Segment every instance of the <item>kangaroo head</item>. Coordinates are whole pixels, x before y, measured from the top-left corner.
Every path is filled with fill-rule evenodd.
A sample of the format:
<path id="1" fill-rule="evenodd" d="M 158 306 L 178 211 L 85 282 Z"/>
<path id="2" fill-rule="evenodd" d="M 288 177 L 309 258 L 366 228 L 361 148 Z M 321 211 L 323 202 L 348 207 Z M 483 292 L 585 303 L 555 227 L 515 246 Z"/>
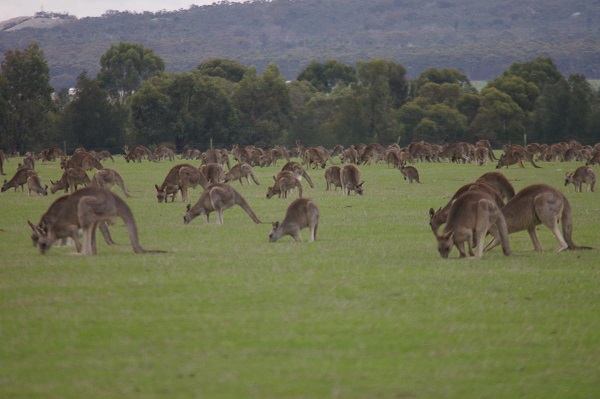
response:
<path id="1" fill-rule="evenodd" d="M 364 191 L 362 185 L 364 184 L 364 180 L 363 182 L 360 182 L 359 184 L 355 186 L 355 190 L 358 195 L 362 195 Z"/>
<path id="2" fill-rule="evenodd" d="M 565 179 L 565 186 L 569 185 L 573 180 L 573 174 L 575 173 L 568 173 L 567 171 Z"/>
<path id="3" fill-rule="evenodd" d="M 159 204 L 166 200 L 166 194 L 165 189 L 161 189 L 158 185 L 155 184 L 155 188 L 157 192 L 156 196 Z M 189 207 L 189 204 L 188 205 Z"/>
<path id="4" fill-rule="evenodd" d="M 274 187 L 268 187 L 268 192 L 267 190 L 266 198 L 269 199 L 273 197 L 276 193 L 274 189 Z"/>
<path id="5" fill-rule="evenodd" d="M 42 255 L 46 254 L 51 248 L 54 242 L 54 240 L 50 235 L 48 232 L 38 228 L 37 231 L 38 235 L 37 240 L 37 245 Z M 34 240 L 33 233 L 32 235 L 32 241 Z"/>
<path id="6" fill-rule="evenodd" d="M 28 220 L 27 222 L 30 227 L 32 231 L 31 238 L 33 246 L 37 248 L 38 244 L 40 236 L 40 228 L 34 225 Z"/>
<path id="7" fill-rule="evenodd" d="M 280 225 L 278 221 L 270 223 L 272 224 L 272 229 L 269 235 L 269 242 L 276 242 L 281 236 L 281 235 L 278 231 Z"/>
<path id="8" fill-rule="evenodd" d="M 454 244 L 453 239 L 454 232 L 453 231 L 437 236 L 436 236 L 438 243 L 438 250 L 442 258 L 448 258 L 450 252 Z"/>

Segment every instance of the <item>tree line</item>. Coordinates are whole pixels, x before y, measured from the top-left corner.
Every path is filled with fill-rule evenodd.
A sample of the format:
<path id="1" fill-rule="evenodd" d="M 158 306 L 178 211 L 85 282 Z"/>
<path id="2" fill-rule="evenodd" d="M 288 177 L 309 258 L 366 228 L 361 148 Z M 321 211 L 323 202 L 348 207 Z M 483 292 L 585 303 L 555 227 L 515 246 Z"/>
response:
<path id="1" fill-rule="evenodd" d="M 46 147 L 67 143 L 68 148 L 115 149 L 127 144 L 143 144 L 147 146 L 170 144 L 179 151 L 191 147 L 204 149 L 211 145 L 228 148 L 233 144 L 262 146 L 289 145 L 299 141 L 307 145 L 347 145 L 361 142 L 398 143 L 402 145 L 421 140 L 436 143 L 489 139 L 495 146 L 512 142 L 522 142 L 525 135 L 528 141 L 556 142 L 574 139 L 587 143 L 600 142 L 600 90 L 594 90 L 584 75 L 575 74 L 565 77 L 559 71 L 551 58 L 536 58 L 528 62 L 514 63 L 479 92 L 464 74 L 453 68 L 428 68 L 415 79 L 408 79 L 403 64 L 383 59 L 371 59 L 350 65 L 334 60 L 310 63 L 293 81 L 286 81 L 276 64 L 270 63 L 260 75 L 256 69 L 229 59 L 213 59 L 202 63 L 187 73 L 167 73 L 164 61 L 151 50 L 138 43 L 121 42 L 110 47 L 100 58 L 100 71 L 94 78 L 82 71 L 74 89 L 55 92 L 49 82 L 49 68 L 43 52 L 37 44 L 5 52 L 0 75 L 0 147 L 5 150 L 36 151 Z"/>

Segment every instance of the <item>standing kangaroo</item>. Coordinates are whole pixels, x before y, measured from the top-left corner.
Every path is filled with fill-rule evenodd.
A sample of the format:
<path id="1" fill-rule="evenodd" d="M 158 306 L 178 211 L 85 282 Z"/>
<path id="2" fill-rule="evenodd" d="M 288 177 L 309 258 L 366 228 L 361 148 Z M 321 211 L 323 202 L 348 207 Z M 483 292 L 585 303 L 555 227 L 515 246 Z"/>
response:
<path id="1" fill-rule="evenodd" d="M 209 216 L 211 212 L 215 211 L 217 215 L 217 224 L 223 224 L 223 211 L 232 207 L 238 204 L 250 217 L 257 224 L 261 223 L 244 198 L 234 189 L 230 185 L 223 183 L 216 183 L 207 186 L 194 206 L 187 204 L 187 211 L 184 217 L 184 224 L 189 224 L 193 219 L 199 215 L 205 215 L 207 224 L 209 221 Z"/>
<path id="2" fill-rule="evenodd" d="M 583 249 L 592 249 L 588 247 L 582 247 L 575 245 L 572 239 L 573 224 L 571 207 L 566 197 L 559 190 L 544 184 L 538 184 L 525 187 L 501 209 L 507 224 L 509 234 L 521 231 L 527 230 L 534 246 L 535 251 L 542 251 L 536 232 L 536 226 L 544 223 L 552 232 L 559 244 L 556 253 L 568 249 L 574 250 Z M 486 252 L 499 244 L 495 238 L 486 248 Z M 558 226 L 559 221 L 562 225 L 562 234 Z"/>
<path id="3" fill-rule="evenodd" d="M 46 235 L 42 230 L 38 243 L 41 253 L 45 254 L 57 239 L 65 237 L 74 237 L 79 229 L 83 229 L 83 241 L 82 254 L 87 255 L 96 254 L 96 228 L 99 223 L 109 221 L 116 216 L 122 218 L 128 230 L 130 242 L 135 253 L 139 254 L 146 253 L 156 253 L 164 251 L 152 251 L 144 249 L 139 243 L 137 227 L 132 213 L 125 201 L 111 191 L 104 188 L 94 187 L 85 187 L 68 196 L 57 215 L 56 220 L 49 228 Z"/>
<path id="4" fill-rule="evenodd" d="M 80 167 L 75 166 L 73 167 L 69 167 L 65 169 L 60 179 L 54 182 L 51 179 L 51 193 L 54 194 L 60 190 L 64 190 L 65 193 L 72 192 L 76 191 L 78 185 L 82 184 L 86 186 L 89 186 L 91 182 L 84 169 Z"/>
<path id="5" fill-rule="evenodd" d="M 291 203 L 288 207 L 284 218 L 281 224 L 277 221 L 272 223 L 272 229 L 269 235 L 269 242 L 275 242 L 280 238 L 286 235 L 291 235 L 295 241 L 302 241 L 300 234 L 300 230 L 306 227 L 310 228 L 310 243 L 316 240 L 319 217 L 319 210 L 317 206 L 312 200 L 305 198 L 298 198 Z"/>
<path id="6" fill-rule="evenodd" d="M 575 186 L 575 192 L 582 192 L 582 187 L 583 183 L 587 183 L 587 192 L 594 191 L 595 184 L 596 180 L 596 175 L 594 171 L 591 167 L 587 166 L 581 166 L 573 173 L 566 173 L 565 182 L 565 187 L 571 183 Z"/>
<path id="7" fill-rule="evenodd" d="M 24 167 L 17 170 L 15 174 L 9 181 L 5 180 L 3 186 L 2 184 L 1 192 L 5 192 L 11 188 L 14 188 L 16 192 L 19 185 L 24 193 L 24 186 L 27 182 L 28 172 L 29 171 L 34 169 Z"/>
<path id="8" fill-rule="evenodd" d="M 457 247 L 461 257 L 466 257 L 465 244 L 466 242 L 470 255 L 476 258 L 481 258 L 484 250 L 484 239 L 488 232 L 493 235 L 495 239 L 502 243 L 503 251 L 507 257 L 511 254 L 509 246 L 507 224 L 501 211 L 494 201 L 493 197 L 482 191 L 468 191 L 459 197 L 452 205 L 449 211 L 447 223 L 441 235 L 436 235 L 439 253 L 443 258 L 447 258 L 453 246 Z M 476 250 L 474 255 L 472 249 L 475 245 Z"/>
<path id="9" fill-rule="evenodd" d="M 125 196 L 129 198 L 132 197 L 128 190 L 126 188 L 123 179 L 120 174 L 116 171 L 112 169 L 108 168 L 103 169 L 98 171 L 93 177 L 90 185 L 94 187 L 98 187 L 110 189 L 115 185 L 119 186 L 123 192 Z"/>
<path id="10" fill-rule="evenodd" d="M 414 179 L 417 183 L 420 183 L 419 178 L 418 170 L 415 167 L 411 166 L 407 166 L 403 163 L 402 162 L 399 169 L 403 176 L 404 176 L 404 181 L 408 179 L 409 183 L 412 183 Z"/>

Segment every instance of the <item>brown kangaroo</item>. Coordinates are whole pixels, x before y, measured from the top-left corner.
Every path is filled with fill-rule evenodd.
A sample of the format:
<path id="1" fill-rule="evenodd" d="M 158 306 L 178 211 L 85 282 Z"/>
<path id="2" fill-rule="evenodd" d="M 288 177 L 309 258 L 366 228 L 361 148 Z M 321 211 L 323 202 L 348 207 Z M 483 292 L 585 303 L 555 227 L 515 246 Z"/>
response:
<path id="1" fill-rule="evenodd" d="M 341 168 L 337 166 L 331 166 L 325 171 L 326 189 L 326 190 L 330 190 L 331 186 L 333 186 L 336 192 L 338 187 L 342 187 L 341 181 L 340 178 L 340 174 Z"/>
<path id="2" fill-rule="evenodd" d="M 269 235 L 269 242 L 275 242 L 280 238 L 286 235 L 292 236 L 295 241 L 302 241 L 300 234 L 300 230 L 306 227 L 310 228 L 310 243 L 316 240 L 319 217 L 319 210 L 317 206 L 312 200 L 305 198 L 298 198 L 291 203 L 288 207 L 284 218 L 281 224 L 277 221 L 272 223 L 272 229 Z"/>
<path id="3" fill-rule="evenodd" d="M 277 174 L 277 176 L 272 176 L 275 182 L 273 187 L 269 187 L 266 196 L 268 200 L 277 194 L 279 198 L 287 198 L 288 193 L 294 188 L 298 189 L 299 198 L 302 198 L 303 188 L 302 189 L 301 179 L 299 175 L 293 172 L 289 171 L 282 171 Z"/>
<path id="4" fill-rule="evenodd" d="M 156 196 L 159 203 L 164 202 L 166 203 L 169 195 L 173 196 L 172 197 L 172 202 L 174 202 L 175 197 L 180 188 L 179 185 L 179 172 L 181 168 L 186 167 L 196 169 L 192 164 L 182 163 L 184 164 L 179 164 L 172 167 L 167 174 L 161 185 L 159 186 L 155 184 L 155 188 L 157 192 Z"/>
<path id="5" fill-rule="evenodd" d="M 34 226 L 29 220 L 27 224 L 31 227 L 32 233 L 31 237 L 34 247 L 37 247 L 39 242 L 40 237 L 48 234 L 49 227 L 57 220 L 59 213 L 69 196 L 70 195 L 64 195 L 54 201 L 40 219 L 37 225 Z M 101 222 L 98 226 L 105 240 L 108 245 L 116 245 L 111 236 L 106 222 Z M 81 244 L 79 240 L 78 233 L 74 233 L 71 237 L 75 243 L 78 252 L 81 252 Z M 62 237 L 62 245 L 66 245 L 66 241 L 68 237 Z"/>
<path id="6" fill-rule="evenodd" d="M 224 170 L 222 165 L 218 163 L 204 163 L 199 169 L 209 183 L 222 183 L 224 175 Z"/>
<path id="7" fill-rule="evenodd" d="M 70 167 L 65 169 L 60 179 L 55 182 L 51 181 L 51 193 L 54 194 L 60 190 L 64 190 L 65 193 L 72 192 L 76 191 L 78 185 L 90 186 L 91 182 L 84 169 L 80 167 Z"/>
<path id="8" fill-rule="evenodd" d="M 431 207 L 429 212 L 430 216 L 430 226 L 435 236 L 439 235 L 438 234 L 439 227 L 447 222 L 448 213 L 452 205 L 456 200 L 458 198 L 465 193 L 471 191 L 481 191 L 488 194 L 493 197 L 494 201 L 500 210 L 504 206 L 504 202 L 501 196 L 497 192 L 494 187 L 482 182 L 476 182 L 464 185 L 458 189 L 445 206 L 435 211 Z"/>
<path id="9" fill-rule="evenodd" d="M 28 196 L 31 196 L 32 191 L 40 195 L 44 195 L 44 196 L 48 195 L 47 188 L 48 190 L 48 186 L 42 187 L 41 179 L 34 170 L 29 170 L 27 179 L 28 191 Z"/>
<path id="10" fill-rule="evenodd" d="M 565 186 L 569 185 L 571 182 L 575 187 L 575 192 L 582 192 L 582 187 L 583 183 L 587 183 L 587 192 L 591 191 L 594 192 L 594 190 L 596 179 L 596 175 L 594 171 L 591 167 L 587 166 L 581 166 L 573 173 L 566 173 Z"/>
<path id="11" fill-rule="evenodd" d="M 523 163 L 523 159 L 527 160 L 536 168 L 540 168 L 534 161 L 532 155 L 524 149 L 516 149 L 502 155 L 498 160 L 498 164 L 496 165 L 496 169 L 499 169 L 506 165 L 506 168 L 511 165 L 518 164 L 522 168 L 524 167 Z"/>
<path id="12" fill-rule="evenodd" d="M 66 169 L 74 167 L 80 167 L 87 171 L 95 168 L 98 170 L 104 169 L 102 165 L 94 155 L 88 152 L 81 151 L 73 154 L 71 157 L 67 158 L 63 157 L 61 160 L 61 168 L 66 170 Z"/>
<path id="13" fill-rule="evenodd" d="M 21 187 L 22 192 L 24 192 L 24 186 L 27 182 L 28 172 L 34 169 L 24 167 L 17 170 L 15 174 L 9 181 L 5 180 L 0 192 L 4 192 L 14 187 L 16 193 L 18 187 Z"/>
<path id="14" fill-rule="evenodd" d="M 295 172 L 296 176 L 300 176 L 305 179 L 306 179 L 309 184 L 311 188 L 314 188 L 314 185 L 310 177 L 306 171 L 299 162 L 288 162 L 282 167 L 281 171 L 290 171 Z"/>
<path id="15" fill-rule="evenodd" d="M 194 167 L 183 167 L 179 169 L 179 177 L 178 184 L 174 187 L 178 187 L 181 191 L 182 195 L 182 202 L 188 202 L 188 188 L 195 188 L 199 185 L 204 188 L 209 184 L 205 177 L 199 169 Z"/>
<path id="16" fill-rule="evenodd" d="M 121 176 L 118 172 L 112 169 L 108 168 L 103 169 L 98 171 L 93 177 L 90 185 L 94 187 L 100 187 L 110 189 L 115 185 L 119 186 L 123 192 L 125 196 L 129 198 L 132 197 L 129 191 L 126 189 L 123 178 Z"/>
<path id="17" fill-rule="evenodd" d="M 476 181 L 476 183 L 484 183 L 493 188 L 505 201 L 509 201 L 511 199 L 515 196 L 515 191 L 513 186 L 503 174 L 499 172 L 488 172 L 480 176 Z"/>
<path id="18" fill-rule="evenodd" d="M 208 186 L 202 194 L 194 206 L 188 204 L 186 213 L 184 216 L 184 224 L 189 224 L 193 219 L 199 215 L 205 215 L 207 224 L 209 221 L 209 216 L 211 212 L 215 211 L 217 215 L 216 224 L 223 224 L 223 211 L 232 207 L 238 204 L 250 217 L 257 224 L 261 223 L 244 198 L 234 189 L 230 185 L 223 183 L 216 183 Z"/>
<path id="19" fill-rule="evenodd" d="M 152 251 L 144 249 L 139 243 L 137 227 L 132 213 L 125 201 L 108 189 L 96 187 L 85 187 L 69 195 L 63 204 L 54 223 L 50 225 L 46 235 L 42 230 L 38 245 L 42 254 L 48 252 L 55 241 L 60 238 L 67 237 L 75 237 L 80 227 L 83 231 L 83 238 L 82 255 L 92 255 L 97 253 L 95 233 L 97 225 L 101 222 L 105 222 L 115 217 L 122 218 L 128 230 L 130 242 L 135 253 L 156 253 L 165 251 Z"/>
<path id="20" fill-rule="evenodd" d="M 509 246 L 507 225 L 501 210 L 496 204 L 493 197 L 482 191 L 469 191 L 458 197 L 449 210 L 447 223 L 441 235 L 436 235 L 439 253 L 443 258 L 447 258 L 453 246 L 457 247 L 461 257 L 466 257 L 465 244 L 467 244 L 470 256 L 481 259 L 484 249 L 484 238 L 488 232 L 493 235 L 495 239 L 502 243 L 503 251 L 507 257 L 511 254 Z M 474 255 L 472 249 L 475 245 L 476 250 Z"/>
<path id="21" fill-rule="evenodd" d="M 568 249 L 575 250 L 592 248 L 575 245 L 572 239 L 573 222 L 571 208 L 567 199 L 559 190 L 544 184 L 538 184 L 525 187 L 501 209 L 507 224 L 509 234 L 521 231 L 527 230 L 534 246 L 535 251 L 542 251 L 536 232 L 536 226 L 543 224 L 550 229 L 559 243 L 558 252 Z M 486 252 L 499 244 L 495 238 L 486 248 Z M 559 221 L 562 225 L 562 234 L 558 226 Z"/>
<path id="22" fill-rule="evenodd" d="M 404 176 L 404 180 L 409 180 L 409 183 L 412 183 L 414 179 L 417 183 L 420 183 L 418 171 L 415 167 L 411 166 L 405 166 L 402 162 L 399 169 L 403 176 Z"/>
<path id="23" fill-rule="evenodd" d="M 125 157 L 124 157 L 127 163 L 131 161 L 135 163 L 136 162 L 140 163 L 144 157 L 151 161 L 156 161 L 151 151 L 146 147 L 142 145 L 135 145 L 129 149 L 127 149 Z"/>
<path id="24" fill-rule="evenodd" d="M 340 173 L 340 179 L 342 187 L 342 191 L 344 195 L 350 195 L 351 191 L 355 191 L 357 195 L 363 195 L 363 189 L 362 185 L 365 183 L 360 181 L 360 173 L 359 169 L 355 166 L 351 164 L 347 164 L 341 168 Z"/>
<path id="25" fill-rule="evenodd" d="M 231 168 L 224 176 L 224 182 L 226 183 L 235 180 L 239 180 L 240 184 L 243 185 L 242 178 L 245 178 L 249 186 L 250 184 L 249 176 L 251 177 L 256 185 L 261 185 L 258 181 L 257 177 L 252 168 L 248 163 L 238 163 Z"/>

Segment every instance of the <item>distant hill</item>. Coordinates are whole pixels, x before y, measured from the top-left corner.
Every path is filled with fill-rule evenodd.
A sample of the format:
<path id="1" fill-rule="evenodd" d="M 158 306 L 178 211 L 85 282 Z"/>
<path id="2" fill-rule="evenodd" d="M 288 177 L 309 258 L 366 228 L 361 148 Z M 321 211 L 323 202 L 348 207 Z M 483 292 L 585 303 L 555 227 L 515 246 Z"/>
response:
<path id="1" fill-rule="evenodd" d="M 121 41 L 140 42 L 163 58 L 169 72 L 189 71 L 205 60 L 216 57 L 234 59 L 246 65 L 255 65 L 260 72 L 269 62 L 275 62 L 288 79 L 292 79 L 313 60 L 334 59 L 351 64 L 372 58 L 385 58 L 400 62 L 407 68 L 410 77 L 414 77 L 428 67 L 455 67 L 474 80 L 487 80 L 499 75 L 513 62 L 529 61 L 537 56 L 552 57 L 563 74 L 582 73 L 589 79 L 600 79 L 600 0 L 525 0 L 500 2 L 488 0 L 282 0 L 262 1 L 241 3 L 221 3 L 174 12 L 144 13 L 108 12 L 101 17 L 42 22 L 29 19 L 0 24 L 0 52 L 24 47 L 35 40 L 39 43 L 51 68 L 51 82 L 56 88 L 74 86 L 77 76 L 85 69 L 91 77 L 99 71 L 99 58 L 111 45 Z"/>

